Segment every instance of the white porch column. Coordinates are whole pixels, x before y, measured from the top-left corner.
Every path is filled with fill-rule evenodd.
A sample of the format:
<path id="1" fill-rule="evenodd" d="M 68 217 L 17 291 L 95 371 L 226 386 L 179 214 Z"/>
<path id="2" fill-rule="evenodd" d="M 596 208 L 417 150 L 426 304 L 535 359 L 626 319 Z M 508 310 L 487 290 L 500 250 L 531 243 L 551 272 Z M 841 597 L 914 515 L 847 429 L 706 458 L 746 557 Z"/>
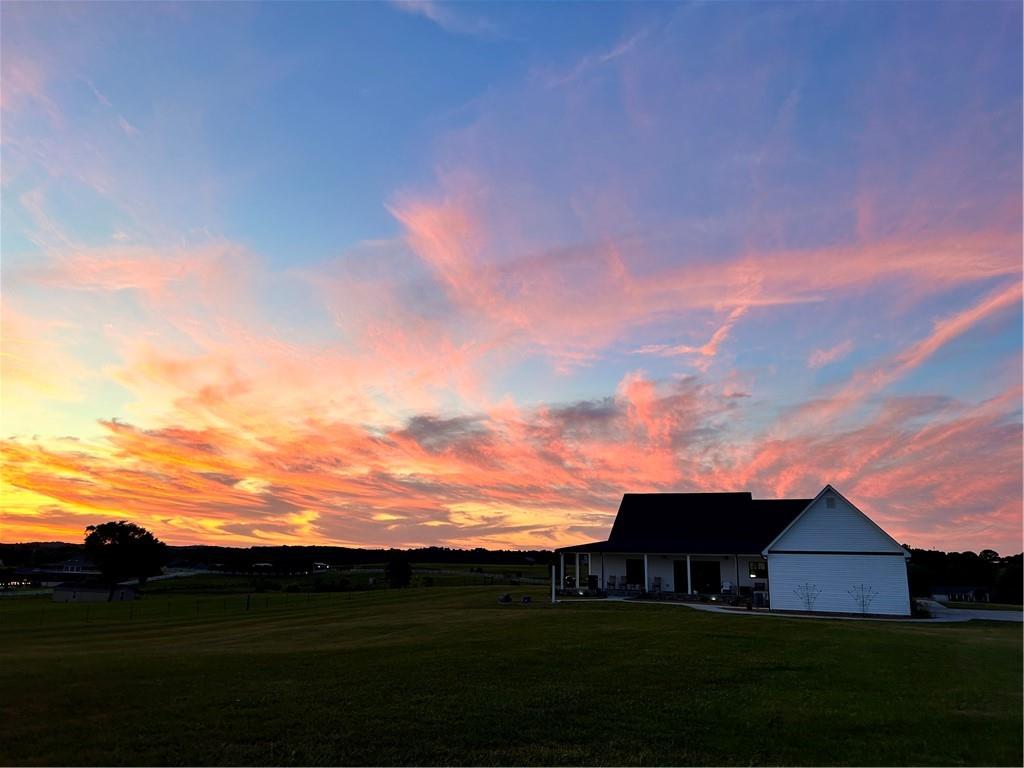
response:
<path id="1" fill-rule="evenodd" d="M 648 556 L 646 552 L 643 555 L 644 580 L 644 584 L 643 591 L 645 592 L 649 591 L 648 563 Z"/>
<path id="2" fill-rule="evenodd" d="M 691 556 L 687 553 L 686 559 L 687 589 L 686 588 L 687 594 L 693 594 L 691 576 Z"/>
<path id="3" fill-rule="evenodd" d="M 552 604 L 556 603 L 556 567 L 553 563 L 551 566 L 551 600 Z"/>
<path id="4" fill-rule="evenodd" d="M 564 552 L 560 554 L 559 589 L 563 589 L 565 582 L 565 563 Z"/>
<path id="5" fill-rule="evenodd" d="M 738 554 L 734 555 L 735 561 L 735 580 L 734 593 L 738 596 L 739 592 L 740 574 L 738 558 Z"/>
<path id="6" fill-rule="evenodd" d="M 575 571 L 574 575 L 575 579 L 576 589 L 578 592 L 581 588 L 580 573 L 580 553 L 576 551 L 575 556 Z"/>

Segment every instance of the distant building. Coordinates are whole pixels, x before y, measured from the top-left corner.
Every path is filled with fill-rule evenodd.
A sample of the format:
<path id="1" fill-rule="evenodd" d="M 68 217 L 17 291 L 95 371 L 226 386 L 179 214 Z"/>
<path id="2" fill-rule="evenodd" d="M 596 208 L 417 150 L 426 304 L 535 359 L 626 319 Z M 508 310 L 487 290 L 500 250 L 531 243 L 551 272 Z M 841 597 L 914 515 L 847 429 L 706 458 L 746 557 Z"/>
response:
<path id="1" fill-rule="evenodd" d="M 24 580 L 45 587 L 58 585 L 62 583 L 76 581 L 84 581 L 100 576 L 100 570 L 92 561 L 80 554 L 63 561 L 52 563 L 37 567 L 20 567 L 16 569 L 16 574 Z"/>
<path id="2" fill-rule="evenodd" d="M 312 566 L 314 570 L 326 570 L 330 569 L 330 565 L 326 563 L 320 562 L 313 562 Z"/>
<path id="3" fill-rule="evenodd" d="M 670 593 L 719 599 L 721 595 L 737 596 L 774 610 L 902 615 L 910 615 L 910 601 L 906 563 L 911 554 L 829 484 L 813 499 L 753 500 L 750 493 L 683 493 L 625 494 L 607 541 L 562 548 L 560 554 L 562 581 L 565 585 L 565 554 L 575 554 L 579 586 L 615 593 Z M 588 576 L 583 580 L 579 557 L 586 556 Z"/>
<path id="4" fill-rule="evenodd" d="M 59 570 L 63 573 L 76 573 L 97 574 L 100 572 L 97 566 L 90 560 L 84 556 L 79 555 L 69 559 L 50 567 L 53 570 Z"/>
<path id="5" fill-rule="evenodd" d="M 113 587 L 105 585 L 70 582 L 59 584 L 54 588 L 52 598 L 53 602 L 105 602 L 135 600 L 138 592 L 134 586 L 126 585 L 117 585 Z"/>

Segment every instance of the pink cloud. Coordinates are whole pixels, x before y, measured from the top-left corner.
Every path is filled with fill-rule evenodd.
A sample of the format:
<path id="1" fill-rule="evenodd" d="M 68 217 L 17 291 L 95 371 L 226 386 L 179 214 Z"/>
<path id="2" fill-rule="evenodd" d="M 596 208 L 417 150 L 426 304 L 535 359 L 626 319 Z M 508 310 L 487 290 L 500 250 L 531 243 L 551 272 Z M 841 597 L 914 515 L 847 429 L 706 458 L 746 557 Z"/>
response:
<path id="1" fill-rule="evenodd" d="M 854 345 L 852 340 L 848 339 L 828 349 L 819 349 L 812 352 L 808 359 L 807 364 L 809 368 L 820 368 L 831 364 L 847 357 L 852 350 Z"/>
<path id="2" fill-rule="evenodd" d="M 137 138 L 140 134 L 140 130 L 122 116 L 118 115 L 118 124 L 122 131 L 130 138 Z"/>
<path id="3" fill-rule="evenodd" d="M 1017 235 L 992 231 L 913 239 L 898 237 L 855 245 L 806 250 L 750 251 L 729 259 L 692 257 L 681 264 L 657 265 L 639 244 L 627 242 L 546 253 L 530 259 L 508 260 L 496 258 L 498 244 L 507 245 L 504 225 L 480 208 L 481 186 L 461 180 L 448 181 L 451 188 L 440 201 L 406 197 L 391 210 L 406 229 L 411 247 L 478 331 L 513 342 L 541 348 L 554 357 L 580 358 L 634 335 L 653 323 L 672 318 L 691 318 L 704 311 L 726 311 L 726 316 L 708 341 L 697 343 L 646 343 L 637 348 L 643 353 L 665 356 L 690 355 L 698 362 L 715 356 L 737 322 L 752 308 L 820 302 L 902 282 L 913 285 L 919 296 L 941 293 L 961 284 L 1019 273 Z"/>
<path id="4" fill-rule="evenodd" d="M 732 328 L 736 323 L 750 308 L 746 306 L 737 306 L 732 309 L 722 323 L 715 331 L 707 342 L 699 346 L 683 345 L 666 345 L 662 344 L 646 345 L 637 350 L 637 354 L 651 354 L 668 357 L 684 355 L 695 355 L 705 358 L 713 358 L 717 355 L 719 347 L 727 338 Z M 696 363 L 699 370 L 707 370 L 707 360 Z"/>
<path id="5" fill-rule="evenodd" d="M 1023 283 L 1015 281 L 996 289 L 971 306 L 936 321 L 930 334 L 912 345 L 868 368 L 858 371 L 832 395 L 802 405 L 798 411 L 803 418 L 816 423 L 828 423 L 843 413 L 848 413 L 864 402 L 866 398 L 882 391 L 891 384 L 906 376 L 932 356 L 941 348 L 983 320 L 1012 308 L 1020 308 Z"/>
<path id="6" fill-rule="evenodd" d="M 609 399 L 525 410 L 508 406 L 470 418 L 419 417 L 403 426 L 382 431 L 350 423 L 309 421 L 305 424 L 237 423 L 221 427 L 142 429 L 118 422 L 106 422 L 107 436 L 99 443 L 69 447 L 22 439 L 3 443 L 5 483 L 64 512 L 65 533 L 116 511 L 156 527 L 169 541 L 308 541 L 409 545 L 435 540 L 440 522 L 447 542 L 465 545 L 547 546 L 579 539 L 581 520 L 591 536 L 605 533 L 622 490 L 720 490 L 748 488 L 763 496 L 813 494 L 826 479 L 838 485 L 899 538 L 918 545 L 938 542 L 955 530 L 960 546 L 1012 548 L 1020 527 L 1020 426 L 1009 417 L 1020 396 L 1019 388 L 976 405 L 935 398 L 891 398 L 873 419 L 849 431 L 741 441 L 717 425 L 723 416 L 736 414 L 736 403 L 694 381 L 656 382 L 631 373 Z M 29 530 L 29 522 L 19 516 L 19 530 Z"/>

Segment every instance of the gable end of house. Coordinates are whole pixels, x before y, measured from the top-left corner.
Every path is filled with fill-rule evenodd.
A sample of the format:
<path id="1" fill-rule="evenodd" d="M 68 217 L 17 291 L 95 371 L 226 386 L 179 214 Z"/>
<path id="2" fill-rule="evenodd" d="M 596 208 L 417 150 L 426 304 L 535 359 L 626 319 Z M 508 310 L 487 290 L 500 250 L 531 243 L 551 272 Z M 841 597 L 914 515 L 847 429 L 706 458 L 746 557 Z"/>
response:
<path id="1" fill-rule="evenodd" d="M 909 553 L 893 538 L 858 508 L 830 485 L 826 485 L 820 493 L 778 535 L 763 551 L 763 555 L 788 553 L 793 554 L 841 553 L 852 554 L 898 555 L 909 559 Z"/>

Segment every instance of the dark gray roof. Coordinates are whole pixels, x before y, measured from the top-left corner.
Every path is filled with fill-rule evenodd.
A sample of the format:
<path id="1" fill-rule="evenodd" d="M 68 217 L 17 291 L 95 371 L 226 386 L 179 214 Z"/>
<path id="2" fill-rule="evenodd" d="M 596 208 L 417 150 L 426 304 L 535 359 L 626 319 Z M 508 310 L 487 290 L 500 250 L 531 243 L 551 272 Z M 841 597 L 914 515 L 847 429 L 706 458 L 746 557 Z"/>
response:
<path id="1" fill-rule="evenodd" d="M 558 552 L 650 552 L 704 554 L 758 554 L 794 519 L 809 505 L 812 499 L 754 500 L 749 492 L 733 493 L 679 493 L 625 494 L 607 541 L 562 548 Z"/>

